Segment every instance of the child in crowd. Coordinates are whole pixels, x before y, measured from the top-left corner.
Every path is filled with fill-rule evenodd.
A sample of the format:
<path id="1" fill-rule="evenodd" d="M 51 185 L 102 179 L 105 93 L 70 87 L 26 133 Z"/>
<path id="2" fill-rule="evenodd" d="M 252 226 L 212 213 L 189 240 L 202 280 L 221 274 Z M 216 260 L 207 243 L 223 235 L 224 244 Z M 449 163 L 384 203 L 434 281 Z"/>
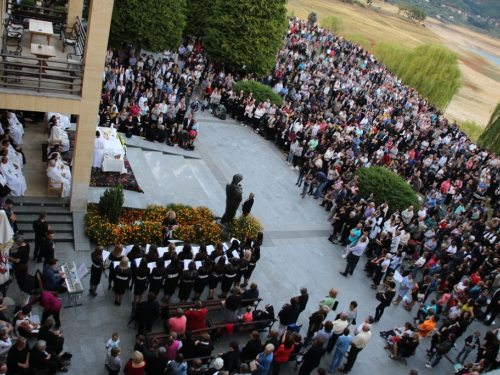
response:
<path id="1" fill-rule="evenodd" d="M 111 338 L 107 341 L 106 346 L 107 351 L 106 356 L 106 360 L 105 365 L 109 364 L 108 363 L 108 358 L 107 354 L 110 353 L 113 348 L 115 348 L 119 347 L 120 341 L 119 337 L 119 333 L 115 332 L 116 333 L 113 333 Z"/>
<path id="2" fill-rule="evenodd" d="M 253 320 L 252 307 L 250 304 L 246 309 L 246 313 L 238 317 L 238 319 L 244 322 L 250 322 Z"/>
<path id="3" fill-rule="evenodd" d="M 209 106 L 209 104 L 207 100 L 206 99 L 202 101 L 202 105 L 201 110 L 202 114 Z"/>

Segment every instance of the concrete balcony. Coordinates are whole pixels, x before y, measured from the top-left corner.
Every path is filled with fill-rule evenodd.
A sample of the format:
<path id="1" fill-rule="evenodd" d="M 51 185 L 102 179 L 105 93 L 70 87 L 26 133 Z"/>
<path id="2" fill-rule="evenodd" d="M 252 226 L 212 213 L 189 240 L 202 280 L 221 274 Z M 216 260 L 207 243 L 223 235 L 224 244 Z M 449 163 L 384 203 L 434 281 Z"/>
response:
<path id="1" fill-rule="evenodd" d="M 68 28 L 63 23 L 54 23 L 40 19 L 27 18 L 10 15 L 4 19 L 2 41 L 2 47 L 0 55 L 0 92 L 11 92 L 33 95 L 81 99 L 81 95 L 84 70 L 83 58 L 86 36 L 85 29 L 79 20 L 72 27 Z"/>

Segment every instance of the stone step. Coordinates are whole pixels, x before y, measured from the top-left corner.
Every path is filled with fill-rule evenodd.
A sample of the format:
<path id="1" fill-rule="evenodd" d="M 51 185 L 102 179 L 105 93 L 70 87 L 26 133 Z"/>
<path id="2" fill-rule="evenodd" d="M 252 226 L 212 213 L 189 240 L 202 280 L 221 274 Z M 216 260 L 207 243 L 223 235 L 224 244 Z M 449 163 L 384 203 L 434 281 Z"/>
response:
<path id="1" fill-rule="evenodd" d="M 39 206 L 31 205 L 17 205 L 12 208 L 17 217 L 22 214 L 24 215 L 31 214 L 39 214 L 45 212 L 48 216 L 57 214 L 58 215 L 63 215 L 67 214 L 70 215 L 71 213 L 68 205 L 67 207 L 60 206 L 45 206 L 37 205 Z"/>
<path id="2" fill-rule="evenodd" d="M 57 223 L 66 224 L 72 224 L 73 220 L 72 216 L 71 214 L 65 215 L 67 214 L 62 214 L 50 215 L 50 212 L 47 216 L 47 223 L 51 224 L 59 224 Z M 23 223 L 27 223 L 31 224 L 40 216 L 37 214 L 27 214 L 25 215 L 17 215 L 17 219 L 18 224 Z"/>
<path id="3" fill-rule="evenodd" d="M 57 233 L 73 233 L 73 225 L 70 223 L 50 223 L 51 230 L 52 230 Z M 22 222 L 24 223 L 18 223 L 18 229 L 26 234 L 34 232 L 32 228 L 32 223 L 28 223 Z"/>
<path id="4" fill-rule="evenodd" d="M 54 238 L 55 242 L 69 242 L 73 243 L 74 239 L 73 232 L 69 233 L 63 232 L 59 232 L 55 231 Z M 34 241 L 35 237 L 35 236 L 34 232 L 28 233 L 24 232 L 23 236 L 27 241 L 32 242 Z"/>
<path id="5" fill-rule="evenodd" d="M 187 158 L 194 158 L 199 159 L 201 157 L 197 150 L 189 151 L 184 149 L 180 147 L 173 146 L 169 146 L 165 144 L 155 143 L 144 140 L 138 138 L 133 136 L 132 138 L 128 138 L 124 137 L 125 143 L 127 147 L 127 153 L 132 148 L 140 148 L 146 150 L 161 152 L 167 154 L 178 155 L 183 156 Z M 195 144 L 196 147 L 196 141 Z"/>
<path id="6" fill-rule="evenodd" d="M 24 196 L 22 197 L 11 197 L 14 202 L 14 206 L 62 206 L 69 207 L 70 203 L 69 198 L 45 197 Z"/>
<path id="7" fill-rule="evenodd" d="M 148 161 L 147 155 L 154 155 L 155 158 L 160 158 L 164 156 L 161 152 L 146 152 L 138 148 L 127 149 L 127 156 L 137 181 L 138 181 L 139 185 L 146 195 L 150 193 L 153 197 L 158 194 L 158 192 L 162 190 Z M 160 168 L 165 168 L 168 166 L 164 165 Z"/>

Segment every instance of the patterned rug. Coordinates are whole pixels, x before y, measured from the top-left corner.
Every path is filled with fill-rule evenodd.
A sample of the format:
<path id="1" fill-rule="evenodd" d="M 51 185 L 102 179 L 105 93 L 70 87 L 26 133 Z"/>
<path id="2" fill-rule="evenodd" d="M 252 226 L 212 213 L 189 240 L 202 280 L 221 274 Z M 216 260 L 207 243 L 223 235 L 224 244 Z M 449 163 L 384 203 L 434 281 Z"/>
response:
<path id="1" fill-rule="evenodd" d="M 124 164 L 127 171 L 126 173 L 121 174 L 117 172 L 111 172 L 91 171 L 90 186 L 95 187 L 114 187 L 121 184 L 125 190 L 129 190 L 144 193 L 138 184 L 126 155 L 124 159 Z M 75 137 L 75 131 L 67 131 L 70 142 L 70 150 L 62 155 L 65 161 L 71 162 L 73 157 Z"/>

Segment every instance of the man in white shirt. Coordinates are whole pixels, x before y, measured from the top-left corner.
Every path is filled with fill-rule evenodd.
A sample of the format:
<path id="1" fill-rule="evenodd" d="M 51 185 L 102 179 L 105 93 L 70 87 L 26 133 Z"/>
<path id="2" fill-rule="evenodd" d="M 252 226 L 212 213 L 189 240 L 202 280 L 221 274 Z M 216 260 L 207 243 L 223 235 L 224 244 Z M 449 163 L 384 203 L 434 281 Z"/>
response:
<path id="1" fill-rule="evenodd" d="M 362 332 L 355 336 L 352 341 L 348 359 L 344 366 L 340 371 L 346 374 L 350 372 L 355 362 L 360 351 L 367 345 L 370 340 L 372 335 L 371 331 L 371 326 L 368 324 L 364 324 L 362 328 Z"/>

